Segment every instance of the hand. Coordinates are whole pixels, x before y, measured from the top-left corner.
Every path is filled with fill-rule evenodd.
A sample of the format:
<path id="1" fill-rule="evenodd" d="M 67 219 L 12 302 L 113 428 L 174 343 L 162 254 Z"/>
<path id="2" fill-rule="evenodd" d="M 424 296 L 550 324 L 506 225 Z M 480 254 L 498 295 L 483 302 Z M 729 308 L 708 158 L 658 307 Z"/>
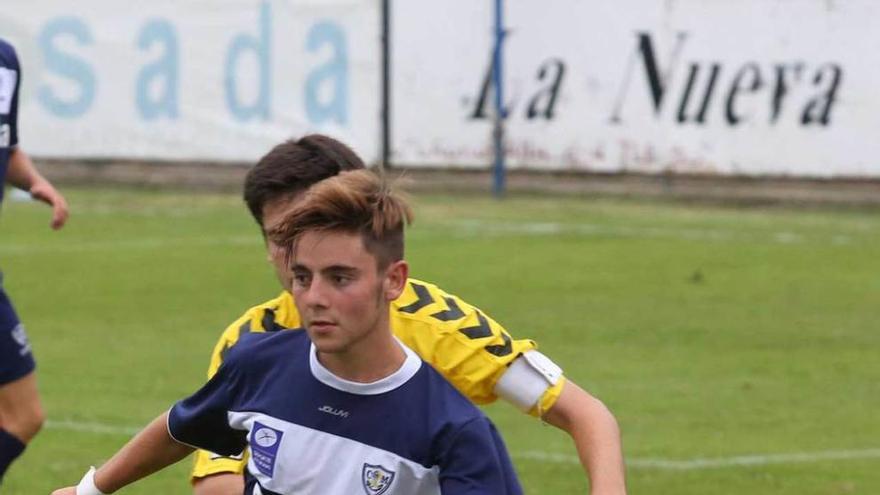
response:
<path id="1" fill-rule="evenodd" d="M 60 229 L 65 223 L 69 215 L 69 211 L 67 203 L 64 197 L 46 180 L 41 180 L 34 183 L 29 191 L 32 197 L 49 205 L 53 208 L 53 214 L 51 226 L 54 230 Z"/>
<path id="2" fill-rule="evenodd" d="M 76 487 L 74 486 L 70 486 L 72 487 L 69 487 L 58 489 L 52 492 L 51 495 L 76 495 Z"/>

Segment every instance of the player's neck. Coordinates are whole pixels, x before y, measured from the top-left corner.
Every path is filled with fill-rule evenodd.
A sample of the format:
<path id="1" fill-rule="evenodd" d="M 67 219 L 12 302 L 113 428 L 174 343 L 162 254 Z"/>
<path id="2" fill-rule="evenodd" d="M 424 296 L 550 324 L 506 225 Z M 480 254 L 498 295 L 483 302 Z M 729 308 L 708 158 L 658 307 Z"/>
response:
<path id="1" fill-rule="evenodd" d="M 326 369 L 339 378 L 357 383 L 371 383 L 387 377 L 399 370 L 406 360 L 406 354 L 399 343 L 393 336 L 386 320 L 381 327 L 377 328 L 347 350 L 342 352 L 327 353 L 318 351 L 317 356 L 318 360 Z"/>

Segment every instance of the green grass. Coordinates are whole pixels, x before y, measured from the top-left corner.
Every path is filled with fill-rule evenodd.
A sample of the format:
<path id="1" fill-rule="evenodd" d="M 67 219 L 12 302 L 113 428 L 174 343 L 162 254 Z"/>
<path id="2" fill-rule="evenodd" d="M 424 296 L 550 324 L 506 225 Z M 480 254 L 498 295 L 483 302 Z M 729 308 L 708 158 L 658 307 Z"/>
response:
<path id="1" fill-rule="evenodd" d="M 435 283 L 477 305 L 504 324 L 515 337 L 531 337 L 576 381 L 610 405 L 622 425 L 631 494 L 871 494 L 880 492 L 880 457 L 675 470 L 645 466 L 645 459 L 682 460 L 880 449 L 880 330 L 880 219 L 876 212 L 806 211 L 697 207 L 641 202 L 514 197 L 499 202 L 475 196 L 418 196 L 416 221 L 407 246 L 413 275 Z M 42 395 L 51 420 L 128 427 L 144 424 L 201 383 L 211 348 L 224 326 L 251 305 L 274 296 L 279 290 L 263 254 L 261 240 L 238 197 L 94 189 L 68 191 L 73 213 L 69 226 L 59 233 L 48 230 L 48 210 L 37 204 L 6 202 L 0 223 L 0 267 L 37 351 Z M 101 462 L 126 440 L 126 435 L 81 432 L 60 426 L 45 428 L 7 476 L 4 495 L 48 493 L 52 487 L 76 482 L 88 465 Z M 585 493 L 586 483 L 578 465 L 563 460 L 575 453 L 566 436 L 501 404 L 486 408 L 505 436 L 528 494 Z M 132 494 L 188 493 L 186 461 L 119 493 Z M 536 451 L 564 456 L 562 461 L 535 460 L 525 454 Z"/>

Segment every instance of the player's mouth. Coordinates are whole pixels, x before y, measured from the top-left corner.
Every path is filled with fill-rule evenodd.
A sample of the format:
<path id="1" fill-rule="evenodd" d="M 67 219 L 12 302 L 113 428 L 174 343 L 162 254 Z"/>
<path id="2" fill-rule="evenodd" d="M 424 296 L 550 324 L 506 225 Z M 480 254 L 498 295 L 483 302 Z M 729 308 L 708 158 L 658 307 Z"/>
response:
<path id="1" fill-rule="evenodd" d="M 328 332 L 336 328 L 336 324 L 331 321 L 327 320 L 313 320 L 309 323 L 309 327 L 312 331 L 320 333 Z"/>

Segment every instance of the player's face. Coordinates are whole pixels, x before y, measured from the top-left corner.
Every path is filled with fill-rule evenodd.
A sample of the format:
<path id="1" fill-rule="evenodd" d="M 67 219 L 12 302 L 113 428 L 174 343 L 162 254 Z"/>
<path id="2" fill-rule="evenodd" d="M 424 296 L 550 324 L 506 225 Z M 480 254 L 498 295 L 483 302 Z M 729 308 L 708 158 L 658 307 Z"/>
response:
<path id="1" fill-rule="evenodd" d="M 267 258 L 274 268 L 277 277 L 283 288 L 289 291 L 291 287 L 292 275 L 289 266 L 285 259 L 285 253 L 283 248 L 272 242 L 267 233 L 272 231 L 273 228 L 279 225 L 284 218 L 286 213 L 291 207 L 301 196 L 299 195 L 294 195 L 290 196 L 282 196 L 271 200 L 264 204 L 262 209 L 264 238 L 266 238 Z"/>
<path id="2" fill-rule="evenodd" d="M 371 337 L 381 339 L 381 332 L 388 328 L 388 314 L 389 302 L 399 296 L 406 278 L 406 263 L 402 261 L 391 263 L 387 268 L 380 270 L 376 258 L 366 250 L 361 235 L 340 232 L 308 232 L 299 239 L 292 260 L 292 293 L 303 324 L 319 353 L 344 353 L 369 348 Z"/>

